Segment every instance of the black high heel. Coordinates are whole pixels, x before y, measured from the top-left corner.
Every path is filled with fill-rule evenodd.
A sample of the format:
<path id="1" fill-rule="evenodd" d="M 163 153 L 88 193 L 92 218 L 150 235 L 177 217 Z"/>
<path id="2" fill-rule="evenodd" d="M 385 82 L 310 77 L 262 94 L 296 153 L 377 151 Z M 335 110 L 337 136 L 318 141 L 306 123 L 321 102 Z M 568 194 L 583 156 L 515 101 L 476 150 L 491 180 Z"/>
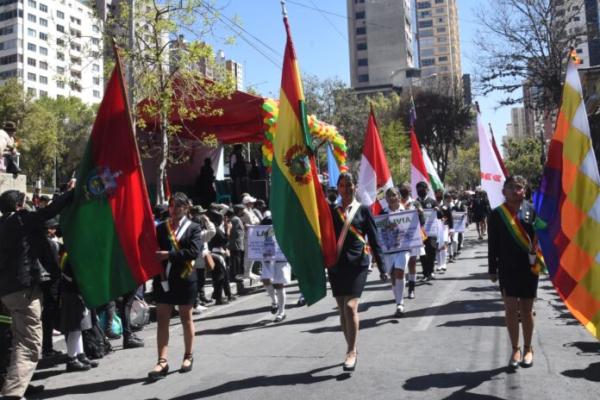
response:
<path id="1" fill-rule="evenodd" d="M 189 353 L 186 353 L 184 356 L 184 361 L 187 360 L 189 361 L 189 365 L 185 366 L 182 364 L 179 371 L 181 373 L 186 373 L 191 371 L 193 367 L 193 363 L 194 359 L 193 358 L 193 354 Z"/>
<path id="2" fill-rule="evenodd" d="M 533 365 L 533 351 L 532 346 L 524 346 L 523 357 L 521 363 L 521 367 L 526 368 L 532 367 Z M 531 359 L 528 361 L 526 361 L 525 356 L 529 353 L 531 353 Z"/>
<path id="3" fill-rule="evenodd" d="M 511 369 L 517 369 L 520 363 L 521 363 L 521 359 L 517 360 L 514 359 L 514 355 L 518 350 L 520 358 L 522 358 L 522 352 L 520 348 L 521 347 L 513 347 L 513 352 L 509 361 L 508 367 Z"/>
<path id="4" fill-rule="evenodd" d="M 169 366 L 166 359 L 162 358 L 159 358 L 157 363 L 157 367 L 158 366 L 162 368 L 159 370 L 153 370 L 148 373 L 148 379 L 154 381 L 162 379 L 167 375 L 169 370 Z"/>
<path id="5" fill-rule="evenodd" d="M 357 360 L 357 352 L 354 352 L 354 361 L 352 362 L 348 362 L 346 358 L 346 360 L 343 364 L 343 371 L 354 371 L 356 366 Z M 348 355 L 352 353 L 348 353 L 347 356 L 348 359 Z"/>

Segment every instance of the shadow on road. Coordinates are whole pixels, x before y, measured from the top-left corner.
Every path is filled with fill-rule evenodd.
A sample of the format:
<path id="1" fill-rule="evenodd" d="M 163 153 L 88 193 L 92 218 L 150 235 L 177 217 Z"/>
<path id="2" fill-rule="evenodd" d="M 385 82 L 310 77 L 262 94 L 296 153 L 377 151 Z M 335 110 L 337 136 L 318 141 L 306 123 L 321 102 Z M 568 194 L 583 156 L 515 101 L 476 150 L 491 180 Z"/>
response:
<path id="1" fill-rule="evenodd" d="M 462 387 L 458 390 L 444 399 L 490 400 L 500 400 L 501 398 L 493 396 L 470 393 L 467 392 L 477 387 L 483 383 L 491 380 L 502 373 L 506 372 L 506 367 L 502 367 L 494 369 L 482 371 L 443 373 L 425 375 L 407 379 L 402 388 L 411 391 L 425 391 L 434 388 L 447 388 Z"/>
<path id="2" fill-rule="evenodd" d="M 504 309 L 501 298 L 496 299 L 482 299 L 476 300 L 470 299 L 450 302 L 438 307 L 431 307 L 408 311 L 404 313 L 404 318 L 411 318 L 424 316 L 433 314 L 438 315 L 467 314 L 473 313 L 496 312 L 503 311 Z"/>
<path id="3" fill-rule="evenodd" d="M 499 292 L 498 286 L 496 285 L 488 285 L 490 286 L 473 287 L 469 287 L 461 290 L 463 291 L 476 293 L 479 292 Z"/>
<path id="4" fill-rule="evenodd" d="M 582 378 L 594 382 L 600 382 L 600 361 L 595 363 L 591 363 L 587 368 L 580 370 L 576 369 L 572 370 L 567 370 L 562 372 L 562 375 L 572 378 Z"/>
<path id="5" fill-rule="evenodd" d="M 322 376 L 314 376 L 318 373 L 333 368 L 339 368 L 340 364 L 336 364 L 329 366 L 323 367 L 300 373 L 266 376 L 257 376 L 229 382 L 207 389 L 172 398 L 171 400 L 189 400 L 221 395 L 248 389 L 276 387 L 292 385 L 308 385 L 322 382 L 330 380 L 342 380 L 349 375 L 346 373 L 321 375 Z"/>
<path id="6" fill-rule="evenodd" d="M 80 394 L 86 394 L 111 391 L 129 385 L 140 383 L 146 381 L 146 378 L 139 378 L 137 379 L 119 379 L 103 381 L 86 384 L 79 384 L 67 387 L 54 389 L 46 389 L 40 394 L 35 396 L 38 398 L 43 399 Z"/>
<path id="7" fill-rule="evenodd" d="M 582 341 L 578 342 L 573 342 L 564 344 L 563 347 L 574 347 L 580 350 L 577 354 L 585 356 L 589 355 L 590 356 L 596 356 L 600 355 L 600 342 L 585 342 Z"/>
<path id="8" fill-rule="evenodd" d="M 505 326 L 504 317 L 498 316 L 493 316 L 491 317 L 483 317 L 463 320 L 453 321 L 449 321 L 443 324 L 438 325 L 438 327 L 453 327 L 476 326 Z"/>
<path id="9" fill-rule="evenodd" d="M 444 281 L 451 280 L 489 280 L 489 274 L 486 272 L 482 273 L 472 273 L 467 276 L 446 277 L 443 275 L 437 277 L 436 280 Z"/>

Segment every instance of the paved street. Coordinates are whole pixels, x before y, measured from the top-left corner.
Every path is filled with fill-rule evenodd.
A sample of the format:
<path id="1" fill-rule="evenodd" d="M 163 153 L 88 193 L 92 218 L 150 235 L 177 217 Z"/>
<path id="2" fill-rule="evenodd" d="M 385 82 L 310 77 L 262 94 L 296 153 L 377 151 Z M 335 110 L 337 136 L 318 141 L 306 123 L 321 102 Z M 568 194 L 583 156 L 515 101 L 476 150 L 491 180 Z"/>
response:
<path id="1" fill-rule="evenodd" d="M 341 366 L 346 351 L 331 295 L 311 307 L 295 308 L 298 293 L 296 285 L 289 289 L 287 319 L 281 324 L 272 323 L 268 298 L 264 292 L 242 297 L 226 306 L 212 307 L 196 319 L 197 336 L 194 370 L 183 375 L 177 372 L 183 355 L 182 333 L 177 319 L 172 320 L 169 363 L 173 372 L 160 382 L 146 383 L 145 377 L 156 361 L 154 323 L 140 332 L 148 344 L 144 349 L 120 350 L 120 341 L 113 341 L 117 351 L 101 360 L 99 368 L 85 373 L 64 373 L 64 365 L 37 370 L 34 383 L 47 385 L 42 398 L 69 399 L 262 399 L 490 399 L 597 399 L 600 379 L 600 344 L 569 316 L 546 278 L 541 280 L 535 307 L 537 314 L 534 341 L 534 367 L 509 374 L 506 370 L 510 347 L 503 323 L 502 305 L 497 288 L 486 279 L 487 257 L 485 242 L 479 242 L 470 232 L 458 262 L 449 265 L 449 271 L 434 281 L 417 287 L 417 299 L 405 301 L 407 313 L 402 319 L 393 318 L 394 306 L 391 290 L 379 281 L 376 272 L 370 275 L 360 306 L 361 324 L 357 370 L 351 375 L 343 372 Z"/>

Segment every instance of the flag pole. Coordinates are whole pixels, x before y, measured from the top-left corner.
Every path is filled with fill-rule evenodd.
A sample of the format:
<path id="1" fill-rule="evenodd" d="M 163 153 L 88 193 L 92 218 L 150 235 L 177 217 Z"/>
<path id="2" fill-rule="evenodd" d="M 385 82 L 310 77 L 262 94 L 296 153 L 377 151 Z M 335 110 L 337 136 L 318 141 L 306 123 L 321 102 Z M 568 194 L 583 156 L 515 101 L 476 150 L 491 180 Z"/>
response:
<path id="1" fill-rule="evenodd" d="M 284 18 L 287 18 L 287 12 L 285 4 L 285 0 L 280 0 L 280 2 L 282 10 L 282 14 Z"/>

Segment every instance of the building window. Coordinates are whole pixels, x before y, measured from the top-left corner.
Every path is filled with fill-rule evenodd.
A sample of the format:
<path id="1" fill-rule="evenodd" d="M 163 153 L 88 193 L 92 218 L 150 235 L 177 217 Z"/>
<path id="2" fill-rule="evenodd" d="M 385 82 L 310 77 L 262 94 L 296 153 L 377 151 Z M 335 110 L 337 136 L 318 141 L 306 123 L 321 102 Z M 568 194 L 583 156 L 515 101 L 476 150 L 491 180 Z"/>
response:
<path id="1" fill-rule="evenodd" d="M 97 90 L 93 90 L 93 97 L 98 98 L 100 98 L 100 91 Z"/>
<path id="2" fill-rule="evenodd" d="M 420 9 L 431 8 L 431 2 L 427 1 L 425 2 L 418 2 L 417 5 L 417 9 Z"/>
<path id="3" fill-rule="evenodd" d="M 70 17 L 71 23 L 74 23 L 78 25 L 81 25 L 81 20 L 72 16 Z"/>
<path id="4" fill-rule="evenodd" d="M 443 4 L 444 2 L 444 0 L 435 0 L 435 4 Z"/>
<path id="5" fill-rule="evenodd" d="M 27 92 L 29 94 L 27 95 L 36 96 L 37 92 L 36 94 L 36 89 L 32 88 L 27 88 Z"/>
<path id="6" fill-rule="evenodd" d="M 27 58 L 27 64 L 30 66 L 34 66 L 35 68 L 36 64 L 36 60 L 32 58 Z"/>
<path id="7" fill-rule="evenodd" d="M 362 35 L 366 34 L 366 27 L 357 27 L 356 30 L 356 34 L 358 35 Z"/>
<path id="8" fill-rule="evenodd" d="M 32 22 L 36 22 L 37 20 L 36 16 L 32 14 L 28 14 L 28 21 Z"/>
<path id="9" fill-rule="evenodd" d="M 39 18 L 39 24 L 42 26 L 47 27 L 48 25 L 48 20 L 43 18 Z"/>
<path id="10" fill-rule="evenodd" d="M 32 73 L 28 73 L 27 75 L 27 79 L 30 81 L 36 81 L 36 74 Z"/>
<path id="11" fill-rule="evenodd" d="M 61 89 L 65 87 L 65 83 L 62 81 L 57 81 L 56 84 L 57 84 L 57 88 L 61 88 Z"/>
<path id="12" fill-rule="evenodd" d="M 367 74 L 360 74 L 362 75 L 358 75 L 358 82 L 368 82 L 369 80 L 369 75 Z"/>
<path id="13" fill-rule="evenodd" d="M 92 38 L 91 41 L 93 45 L 99 45 L 100 43 L 100 39 L 96 38 Z"/>
<path id="14" fill-rule="evenodd" d="M 48 82 L 48 78 L 45 76 L 40 75 L 39 78 L 39 82 L 42 84 L 47 84 Z"/>
<path id="15" fill-rule="evenodd" d="M 15 25 L 11 25 L 1 28 L 0 29 L 0 36 L 6 35 L 14 33 L 14 31 Z"/>
<path id="16" fill-rule="evenodd" d="M 98 64 L 93 64 L 92 67 L 92 71 L 95 72 L 99 72 L 100 70 L 100 68 Z"/>
<path id="17" fill-rule="evenodd" d="M 362 58 L 357 60 L 357 65 L 360 66 L 368 66 L 368 59 L 364 58 Z"/>
<path id="18" fill-rule="evenodd" d="M 65 41 L 61 38 L 57 38 L 56 42 L 58 46 L 64 47 L 65 45 Z"/>
<path id="19" fill-rule="evenodd" d="M 438 61 L 441 62 L 446 62 L 448 61 L 448 57 L 446 56 L 441 56 L 443 57 L 438 57 Z"/>
<path id="20" fill-rule="evenodd" d="M 36 37 L 37 32 L 33 29 L 29 28 L 27 30 L 28 36 L 32 37 Z"/>
<path id="21" fill-rule="evenodd" d="M 65 70 L 65 68 L 63 67 L 59 67 L 61 66 L 57 67 L 57 69 L 56 69 L 58 74 L 64 74 Z"/>
<path id="22" fill-rule="evenodd" d="M 444 27 L 440 27 L 436 28 L 436 31 L 439 33 L 444 33 L 446 32 L 446 28 Z"/>
<path id="23" fill-rule="evenodd" d="M 39 35 L 39 39 L 44 40 L 44 41 L 48 40 L 48 35 L 46 33 L 40 32 Z"/>
<path id="24" fill-rule="evenodd" d="M 93 84 L 96 85 L 100 85 L 100 78 L 98 77 L 93 77 Z"/>
<path id="25" fill-rule="evenodd" d="M 33 8 L 36 8 L 37 6 L 37 5 L 36 1 L 32 0 L 28 0 L 28 5 Z"/>
<path id="26" fill-rule="evenodd" d="M 77 43 L 73 42 L 70 43 L 70 47 L 73 51 L 74 50 L 81 52 L 81 45 Z"/>
<path id="27" fill-rule="evenodd" d="M 420 33 L 419 34 L 419 37 L 422 38 L 429 37 L 433 37 L 433 30 L 429 29 L 418 32 Z"/>
<path id="28" fill-rule="evenodd" d="M 40 46 L 39 48 L 39 52 L 42 56 L 43 55 L 47 56 L 48 54 L 48 49 L 45 47 Z"/>
<path id="29" fill-rule="evenodd" d="M 419 17 L 422 18 L 427 18 L 432 16 L 431 11 L 429 10 L 427 11 L 423 11 L 419 12 Z"/>
<path id="30" fill-rule="evenodd" d="M 48 68 L 48 63 L 44 61 L 40 61 L 39 64 L 39 68 L 43 70 L 47 70 Z"/>
<path id="31" fill-rule="evenodd" d="M 364 19 L 365 17 L 365 13 L 364 11 L 360 11 L 355 13 L 355 18 L 358 19 Z"/>
<path id="32" fill-rule="evenodd" d="M 39 10 L 46 13 L 47 11 L 48 13 L 48 9 L 47 5 L 40 3 L 39 6 Z"/>
<path id="33" fill-rule="evenodd" d="M 364 3 L 364 0 L 355 0 L 355 2 L 354 0 L 355 4 L 360 4 Z"/>
<path id="34" fill-rule="evenodd" d="M 65 15 L 64 12 L 60 11 L 57 11 L 56 14 L 59 19 L 64 19 Z"/>
<path id="35" fill-rule="evenodd" d="M 435 65 L 435 59 L 425 59 L 421 60 L 421 65 L 425 67 L 426 66 L 430 66 Z"/>
<path id="36" fill-rule="evenodd" d="M 64 33 L 65 31 L 65 29 L 63 25 L 57 24 L 56 26 L 56 30 L 59 32 Z"/>
<path id="37" fill-rule="evenodd" d="M 94 33 L 98 33 L 100 32 L 100 28 L 96 25 L 94 25 L 93 24 L 92 29 Z"/>
<path id="38" fill-rule="evenodd" d="M 72 90 L 77 92 L 81 92 L 81 86 L 76 82 L 71 82 L 69 85 L 71 89 Z"/>
<path id="39" fill-rule="evenodd" d="M 60 52 L 57 52 L 57 59 L 61 61 L 64 61 L 65 60 L 65 56 L 64 53 Z"/>
<path id="40" fill-rule="evenodd" d="M 367 43 L 365 42 L 360 42 L 362 43 L 357 43 L 357 50 L 367 50 Z"/>
<path id="41" fill-rule="evenodd" d="M 13 54 L 11 55 L 0 57 L 0 65 L 5 65 L 10 64 L 18 62 L 16 61 L 22 62 L 22 55 Z"/>
<path id="42" fill-rule="evenodd" d="M 434 56 L 434 50 L 431 48 L 427 49 L 421 49 L 420 53 L 421 57 L 429 57 Z"/>
<path id="43" fill-rule="evenodd" d="M 48 97 L 48 92 L 43 90 L 40 90 L 39 95 L 40 93 L 40 97 Z"/>
<path id="44" fill-rule="evenodd" d="M 427 20 L 423 21 L 419 21 L 418 27 L 421 28 L 429 28 L 433 26 L 433 21 L 431 20 Z"/>
<path id="45" fill-rule="evenodd" d="M 27 48 L 30 52 L 31 51 L 35 52 L 36 50 L 36 45 L 32 43 L 27 43 Z"/>
<path id="46" fill-rule="evenodd" d="M 79 38 L 81 37 L 81 31 L 80 31 L 76 29 L 71 28 L 70 30 L 70 34 L 73 36 L 75 36 Z"/>
<path id="47" fill-rule="evenodd" d="M 0 42 L 0 50 L 5 50 L 12 49 L 17 47 L 17 39 L 12 39 L 2 42 Z"/>

